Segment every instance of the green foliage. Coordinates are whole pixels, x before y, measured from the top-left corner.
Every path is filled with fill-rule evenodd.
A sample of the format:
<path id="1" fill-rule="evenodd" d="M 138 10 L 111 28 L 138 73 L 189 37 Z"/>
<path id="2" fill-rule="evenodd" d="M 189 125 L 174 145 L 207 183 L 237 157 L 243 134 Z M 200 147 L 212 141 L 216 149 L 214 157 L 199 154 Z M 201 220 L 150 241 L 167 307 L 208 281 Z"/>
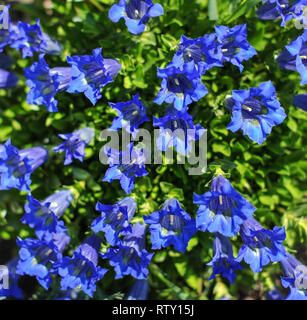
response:
<path id="1" fill-rule="evenodd" d="M 41 200 L 64 186 L 72 188 L 75 194 L 75 200 L 63 217 L 72 237 L 67 254 L 71 254 L 74 248 L 80 244 L 90 230 L 90 224 L 98 215 L 94 208 L 97 201 L 110 205 L 125 196 L 117 180 L 110 184 L 101 181 L 107 168 L 99 162 L 99 152 L 104 143 L 99 140 L 99 133 L 110 126 L 116 114 L 107 103 L 125 101 L 138 92 L 147 105 L 150 116 L 160 116 L 163 109 L 152 102 L 161 86 L 156 74 L 156 68 L 165 66 L 172 59 L 182 34 L 195 38 L 214 31 L 214 25 L 228 25 L 247 24 L 248 40 L 258 50 L 258 55 L 243 63 L 245 68 L 241 74 L 235 66 L 226 63 L 225 68 L 213 68 L 202 78 L 210 93 L 198 102 L 192 104 L 190 110 L 195 122 L 208 129 L 208 172 L 200 176 L 189 176 L 185 165 L 148 165 L 149 176 L 136 179 L 136 186 L 132 193 L 138 204 L 136 220 L 158 209 L 167 198 L 176 197 L 194 218 L 197 208 L 193 203 L 193 192 L 200 194 L 206 192 L 213 174 L 218 167 L 225 171 L 236 189 L 257 207 L 255 217 L 267 228 L 285 225 L 287 234 L 286 247 L 300 259 L 306 259 L 300 248 L 306 243 L 307 177 L 307 114 L 292 105 L 292 96 L 297 93 L 303 93 L 307 86 L 301 87 L 299 73 L 281 70 L 276 63 L 276 56 L 292 38 L 300 34 L 290 21 L 285 29 L 280 27 L 280 21 L 260 22 L 255 13 L 259 0 L 242 1 L 170 0 L 161 1 L 165 11 L 165 15 L 151 20 L 143 34 L 136 36 L 129 33 L 123 21 L 115 24 L 108 19 L 108 11 L 114 1 L 106 0 L 71 1 L 52 0 L 52 9 L 42 8 L 43 1 L 36 0 L 33 5 L 20 4 L 13 6 L 12 13 L 23 13 L 32 24 L 38 16 L 44 31 L 62 44 L 64 49 L 60 56 L 45 56 L 50 66 L 64 66 L 68 55 L 91 54 L 92 50 L 101 46 L 104 58 L 117 58 L 123 67 L 115 81 L 104 88 L 102 99 L 94 106 L 81 94 L 57 93 L 59 113 L 50 113 L 42 106 L 27 105 L 26 98 L 27 89 L 22 70 L 37 60 L 37 56 L 31 59 L 22 59 L 21 54 L 13 49 L 6 50 L 16 60 L 11 69 L 20 76 L 19 85 L 13 89 L 0 90 L 0 144 L 11 138 L 15 147 L 24 148 L 40 145 L 50 150 L 49 160 L 32 175 L 32 195 Z M 266 291 L 278 285 L 278 279 L 281 273 L 278 264 L 266 266 L 260 274 L 254 275 L 247 265 L 238 275 L 233 286 L 221 277 L 208 281 L 212 269 L 205 264 L 211 261 L 213 234 L 198 232 L 192 239 L 184 255 L 169 248 L 156 252 L 150 265 L 150 299 L 218 299 L 226 296 L 232 299 L 246 298 L 263 299 Z M 252 87 L 268 80 L 272 81 L 277 90 L 279 99 L 287 114 L 287 118 L 281 125 L 274 127 L 266 142 L 259 147 L 240 132 L 232 133 L 226 129 L 231 116 L 224 106 L 225 98 L 232 90 Z M 33 236 L 33 231 L 21 223 L 26 194 L 13 190 L 0 192 L 0 238 L 7 240 L 22 237 Z M 61 143 L 58 134 L 71 132 L 83 126 L 95 127 L 96 139 L 86 148 L 87 156 L 83 163 L 76 161 L 71 166 L 63 167 L 64 155 L 51 152 L 52 147 Z M 114 272 L 105 260 L 102 265 L 110 270 L 99 284 L 95 299 L 122 299 L 135 281 L 130 277 L 114 281 Z M 33 298 L 52 299 L 59 288 L 55 285 L 47 292 L 37 284 Z M 240 238 L 234 238 L 236 251 L 241 245 Z M 11 257 L 17 254 L 18 248 L 14 247 Z M 151 239 L 148 235 L 148 249 Z"/>

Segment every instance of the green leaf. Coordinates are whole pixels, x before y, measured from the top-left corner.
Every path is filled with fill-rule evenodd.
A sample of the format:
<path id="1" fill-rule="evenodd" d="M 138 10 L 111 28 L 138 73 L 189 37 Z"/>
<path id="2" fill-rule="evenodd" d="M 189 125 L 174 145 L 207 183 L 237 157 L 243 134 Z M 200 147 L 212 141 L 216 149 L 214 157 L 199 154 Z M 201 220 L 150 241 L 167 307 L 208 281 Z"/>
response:
<path id="1" fill-rule="evenodd" d="M 227 19 L 226 19 L 225 23 L 229 24 L 230 23 L 242 16 L 246 14 L 250 9 L 254 7 L 263 0 L 248 0 L 244 2 L 232 13 L 232 15 Z"/>
<path id="2" fill-rule="evenodd" d="M 209 20 L 211 20 L 215 21 L 219 19 L 218 13 L 218 9 L 217 2 L 216 0 L 209 0 L 208 6 L 208 10 Z"/>
<path id="3" fill-rule="evenodd" d="M 87 180 L 90 176 L 91 176 L 89 172 L 83 169 L 74 167 L 73 166 L 72 171 L 73 175 L 76 180 L 83 181 Z"/>

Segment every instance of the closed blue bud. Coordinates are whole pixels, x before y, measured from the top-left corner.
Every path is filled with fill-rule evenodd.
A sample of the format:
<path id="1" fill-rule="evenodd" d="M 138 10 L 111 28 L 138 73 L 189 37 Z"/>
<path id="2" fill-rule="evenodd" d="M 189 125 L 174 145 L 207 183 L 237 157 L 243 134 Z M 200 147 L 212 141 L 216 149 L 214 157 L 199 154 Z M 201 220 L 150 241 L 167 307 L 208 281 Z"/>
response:
<path id="1" fill-rule="evenodd" d="M 139 131 L 138 130 L 139 126 L 146 121 L 150 121 L 146 114 L 146 110 L 143 104 L 139 98 L 139 94 L 133 96 L 131 100 L 126 102 L 112 103 L 108 103 L 111 107 L 117 110 L 118 115 L 113 121 L 112 125 L 110 129 L 117 130 L 120 128 L 125 128 L 127 132 L 131 134 L 133 138 L 137 138 L 136 137 Z"/>
<path id="2" fill-rule="evenodd" d="M 164 69 L 159 69 L 157 74 L 159 78 L 162 78 L 161 89 L 158 94 L 154 102 L 160 105 L 164 102 L 175 105 L 173 106 L 178 110 L 183 110 L 190 104 L 194 101 L 196 102 L 206 95 L 208 92 L 204 85 L 201 82 L 201 78 L 199 72 L 195 66 L 194 61 L 189 62 L 184 64 L 180 67 L 170 64 Z"/>
<path id="3" fill-rule="evenodd" d="M 27 95 L 27 104 L 44 105 L 49 112 L 58 112 L 57 105 L 58 101 L 54 97 L 57 92 L 62 91 L 67 89 L 70 82 L 71 76 L 71 67 L 58 67 L 50 69 L 44 58 L 43 54 L 39 56 L 39 61 L 33 63 L 31 67 L 25 69 L 26 84 L 30 87 L 30 91 Z"/>
<path id="4" fill-rule="evenodd" d="M 83 162 L 84 158 L 86 154 L 84 150 L 87 145 L 94 137 L 94 129 L 90 128 L 84 128 L 69 134 L 59 134 L 59 137 L 66 141 L 58 146 L 51 149 L 56 152 L 60 152 L 65 151 L 65 158 L 64 165 L 68 165 L 72 163 L 74 158 L 82 162 Z"/>
<path id="5" fill-rule="evenodd" d="M 145 25 L 151 17 L 157 17 L 164 14 L 163 7 L 159 3 L 153 4 L 152 0 L 120 0 L 118 4 L 114 4 L 109 11 L 109 19 L 112 21 L 117 23 L 121 18 L 124 18 L 127 27 L 130 33 L 137 35 L 141 33 L 145 30 Z"/>
<path id="6" fill-rule="evenodd" d="M 231 123 L 226 127 L 233 132 L 237 132 L 240 128 L 245 136 L 246 135 L 252 140 L 256 142 L 260 145 L 266 140 L 268 134 L 270 134 L 273 126 L 280 124 L 287 117 L 283 107 L 281 107 L 276 95 L 276 90 L 270 80 L 269 82 L 262 83 L 257 87 L 250 88 L 249 90 L 232 90 L 232 97 L 226 100 L 226 106 L 232 113 Z"/>
<path id="7" fill-rule="evenodd" d="M 150 216 L 143 216 L 145 223 L 150 225 L 149 228 L 151 235 L 152 249 L 159 249 L 173 245 L 175 249 L 183 253 L 185 252 L 187 247 L 188 243 L 192 237 L 197 231 L 195 224 L 195 219 L 190 217 L 190 215 L 182 209 L 179 202 L 175 199 L 170 199 L 165 201 L 161 210 L 153 212 Z"/>
<path id="8" fill-rule="evenodd" d="M 92 297 L 96 289 L 96 282 L 102 279 L 108 270 L 97 266 L 98 262 L 98 253 L 100 249 L 101 241 L 97 236 L 91 234 L 74 252 L 72 258 L 68 257 L 64 257 L 62 263 L 58 267 L 58 273 L 61 277 L 61 286 L 62 290 L 72 289 L 76 288 L 80 288 L 85 293 Z"/>
<path id="9" fill-rule="evenodd" d="M 11 144 L 11 140 L 8 140 L 4 145 L 0 145 L 0 190 L 8 190 L 12 188 L 16 188 L 22 191 L 30 191 L 30 187 L 31 181 L 30 177 L 32 172 L 45 162 L 48 156 L 48 151 L 41 147 L 36 147 L 27 149 L 19 150 Z"/>
<path id="10" fill-rule="evenodd" d="M 72 76 L 69 88 L 66 90 L 71 93 L 79 93 L 83 92 L 88 99 L 95 105 L 97 101 L 102 97 L 100 92 L 102 87 L 106 86 L 108 83 L 112 82 L 114 78 L 118 73 L 120 71 L 121 67 L 117 60 L 111 59 L 104 59 L 101 54 L 102 48 L 98 48 L 93 50 L 93 55 L 87 55 L 67 57 L 67 61 L 72 67 Z"/>
<path id="11" fill-rule="evenodd" d="M 108 260 L 111 266 L 113 266 L 116 274 L 114 279 L 119 279 L 126 275 L 130 275 L 137 279 L 146 279 L 148 274 L 148 270 L 147 268 L 150 263 L 153 253 L 148 253 L 145 248 L 145 237 L 146 227 L 144 224 L 136 223 L 132 228 L 132 232 L 127 234 L 121 243 L 115 248 L 109 248 L 107 252 L 101 257 Z"/>
<path id="12" fill-rule="evenodd" d="M 241 73 L 245 67 L 242 64 L 243 61 L 248 60 L 258 53 L 255 48 L 250 45 L 247 40 L 247 35 L 246 24 L 242 25 L 238 25 L 232 28 L 229 28 L 225 26 L 215 26 L 215 29 L 217 37 L 217 45 L 216 50 L 222 55 L 221 62 L 229 62 L 238 67 Z"/>
<path id="13" fill-rule="evenodd" d="M 52 240 L 43 240 L 28 238 L 22 240 L 18 237 L 17 244 L 20 248 L 19 253 L 20 258 L 17 265 L 17 274 L 24 275 L 35 276 L 40 284 L 46 289 L 48 289 L 52 280 L 51 275 L 57 273 L 57 264 L 61 263 L 62 259 L 62 253 L 70 241 L 70 237 L 65 233 L 58 233 L 53 236 Z"/>
<path id="14" fill-rule="evenodd" d="M 91 228 L 94 232 L 98 232 L 103 231 L 107 242 L 113 246 L 119 244 L 120 241 L 119 236 L 120 234 L 124 234 L 132 231 L 130 224 L 129 224 L 134 215 L 136 208 L 136 203 L 132 197 L 127 197 L 120 200 L 113 205 L 104 205 L 97 201 L 96 210 L 101 212 L 101 217 L 95 219 L 92 224 Z"/>
<path id="15" fill-rule="evenodd" d="M 307 300 L 307 267 L 304 265 L 293 256 L 287 252 L 285 259 L 281 260 L 280 264 L 284 273 L 284 277 L 281 278 L 282 286 L 290 289 L 290 293 L 285 300 Z"/>
<path id="16" fill-rule="evenodd" d="M 239 269 L 239 270 L 243 269 L 241 265 L 234 259 L 233 255 L 232 244 L 228 238 L 216 232 L 213 244 L 213 259 L 206 265 L 212 266 L 213 270 L 212 274 L 209 279 L 210 280 L 215 278 L 216 274 L 220 274 L 228 279 L 232 284 L 236 276 L 235 271 Z"/>
<path id="17" fill-rule="evenodd" d="M 243 221 L 251 217 L 256 209 L 253 205 L 249 202 L 239 193 L 233 188 L 230 182 L 221 175 L 212 179 L 211 190 L 202 195 L 198 195 L 194 193 L 194 203 L 200 206 L 197 212 L 196 221 L 196 227 L 203 232 L 208 231 L 215 234 L 217 232 L 227 237 L 232 237 L 236 236 Z"/>
<path id="18" fill-rule="evenodd" d="M 244 243 L 244 244 L 240 249 L 236 261 L 240 262 L 243 258 L 247 264 L 249 264 L 253 272 L 257 273 L 262 270 L 263 267 L 271 262 L 276 262 L 280 261 L 285 258 L 286 252 L 283 243 L 286 237 L 285 228 L 275 227 L 271 230 L 266 229 L 255 219 L 252 217 L 243 222 L 240 229 L 240 235 Z"/>

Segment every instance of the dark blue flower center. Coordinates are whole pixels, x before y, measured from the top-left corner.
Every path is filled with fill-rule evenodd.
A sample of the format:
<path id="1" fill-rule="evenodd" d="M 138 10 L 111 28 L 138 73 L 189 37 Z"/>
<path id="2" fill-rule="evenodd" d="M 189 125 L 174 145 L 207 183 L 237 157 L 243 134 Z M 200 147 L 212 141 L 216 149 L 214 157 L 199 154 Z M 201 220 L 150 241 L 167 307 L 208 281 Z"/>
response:
<path id="1" fill-rule="evenodd" d="M 47 207 L 43 206 L 41 206 L 37 211 L 36 209 L 35 216 L 39 218 L 44 216 L 48 214 L 49 212 L 50 214 L 50 210 Z"/>
<path id="2" fill-rule="evenodd" d="M 232 208 L 235 207 L 236 207 L 236 205 L 235 201 L 231 198 L 227 196 L 223 195 L 218 195 L 220 196 L 216 197 L 210 201 L 209 205 L 209 209 L 215 214 L 219 213 L 219 212 L 226 216 L 230 217 L 231 216 Z"/>
<path id="3" fill-rule="evenodd" d="M 41 245 L 36 251 L 35 255 L 35 259 L 39 264 L 43 264 L 47 267 L 51 267 L 51 262 L 55 262 L 57 259 L 55 252 L 52 249 L 45 245 Z"/>
<path id="4" fill-rule="evenodd" d="M 34 216 L 38 218 L 42 218 L 43 220 L 44 225 L 48 227 L 49 226 L 54 222 L 54 216 L 52 215 L 52 211 L 48 208 L 44 206 L 42 206 L 37 210 L 35 211 Z"/>
<path id="5" fill-rule="evenodd" d="M 56 91 L 53 79 L 48 75 L 40 75 L 36 78 L 41 82 L 43 82 L 43 87 L 41 91 L 44 96 L 52 93 L 52 94 Z"/>
<path id="6" fill-rule="evenodd" d="M 175 74 L 167 78 L 167 87 L 169 91 L 177 94 L 177 93 L 181 94 L 188 90 L 193 88 L 193 84 L 192 83 L 187 77 L 185 74 Z"/>
<path id="7" fill-rule="evenodd" d="M 65 149 L 69 150 L 72 153 L 76 153 L 81 144 L 85 142 L 79 140 L 79 135 L 78 137 L 69 139 L 65 141 Z"/>
<path id="8" fill-rule="evenodd" d="M 257 248 L 258 249 L 265 247 L 269 248 L 273 248 L 273 244 L 269 237 L 269 236 L 264 233 L 260 233 L 255 236 L 254 237 L 252 242 L 249 246 L 255 249 Z"/>
<path id="9" fill-rule="evenodd" d="M 50 226 L 54 221 L 54 217 L 50 214 L 48 214 L 45 219 L 45 224 L 46 226 Z"/>
<path id="10" fill-rule="evenodd" d="M 169 231 L 180 232 L 181 232 L 182 227 L 184 226 L 184 222 L 183 219 L 176 215 L 172 214 L 166 214 L 161 220 L 161 227 Z"/>
<path id="11" fill-rule="evenodd" d="M 42 41 L 38 38 L 38 32 L 34 31 L 29 31 L 27 35 L 29 39 L 29 43 L 31 43 L 31 47 L 33 47 L 38 48 L 40 45 Z"/>
<path id="12" fill-rule="evenodd" d="M 148 12 L 149 6 L 145 1 L 137 0 L 128 0 L 126 3 L 126 11 L 128 18 L 136 20 L 139 20 L 143 18 L 146 14 Z"/>
<path id="13" fill-rule="evenodd" d="M 240 51 L 240 48 L 235 45 L 235 38 L 232 36 L 231 36 L 224 38 L 222 41 L 222 52 L 225 57 L 232 57 Z"/>
<path id="14" fill-rule="evenodd" d="M 82 273 L 87 273 L 90 269 L 90 267 L 87 261 L 83 259 L 78 258 L 76 259 L 71 261 L 70 264 L 74 266 L 74 268 L 73 275 L 77 277 L 78 276 Z"/>
<path id="15" fill-rule="evenodd" d="M 193 61 L 196 63 L 205 60 L 205 56 L 202 53 L 201 47 L 199 45 L 193 44 L 186 47 L 183 52 L 183 58 L 185 63 L 192 61 Z"/>
<path id="16" fill-rule="evenodd" d="M 262 98 L 257 99 L 257 97 L 253 97 L 246 100 L 244 102 L 242 106 L 242 114 L 243 118 L 248 120 L 252 120 L 252 121 L 256 119 L 258 115 L 264 115 L 268 113 L 268 109 L 267 108 L 260 100 Z"/>
<path id="17" fill-rule="evenodd" d="M 5 162 L 7 167 L 11 169 L 13 172 L 18 166 L 20 162 L 19 156 L 18 155 L 14 155 Z"/>
<path id="18" fill-rule="evenodd" d="M 84 64 L 82 67 L 85 72 L 85 78 L 88 83 L 99 83 L 103 82 L 106 76 L 105 77 L 105 72 L 101 66 L 97 63 L 95 62 L 93 62 L 89 64 Z"/>
<path id="19" fill-rule="evenodd" d="M 14 169 L 13 174 L 15 178 L 18 178 L 24 175 L 28 172 L 28 169 L 24 161 L 19 162 L 18 164 Z"/>
<path id="20" fill-rule="evenodd" d="M 133 161 L 129 164 L 122 164 L 119 166 L 119 170 L 123 173 L 129 177 L 133 177 L 135 175 L 139 168 L 139 165 L 135 164 L 134 160 L 131 160 Z"/>
<path id="21" fill-rule="evenodd" d="M 130 261 L 135 260 L 138 265 L 140 263 L 140 259 L 135 248 L 131 247 L 125 247 L 124 249 L 123 247 L 122 255 L 123 259 L 122 261 L 124 265 L 127 265 Z"/>
<path id="22" fill-rule="evenodd" d="M 20 161 L 19 157 L 17 156 L 15 156 L 10 159 L 6 161 L 6 165 L 9 169 L 9 174 L 11 174 L 16 178 L 18 178 L 22 176 L 27 173 L 27 166 L 26 166 L 24 161 Z"/>
<path id="23" fill-rule="evenodd" d="M 108 216 L 106 220 L 107 223 L 115 226 L 115 230 L 116 229 L 120 230 L 123 224 L 126 220 L 126 216 L 123 212 L 118 209 L 113 209 L 111 212 L 110 210 Z"/>
<path id="24" fill-rule="evenodd" d="M 124 114 L 124 118 L 127 122 L 128 121 L 133 125 L 139 122 L 142 118 L 142 114 L 141 114 L 139 106 L 134 103 L 132 103 L 124 108 L 123 110 Z"/>
<path id="25" fill-rule="evenodd" d="M 229 270 L 231 269 L 231 265 L 228 259 L 229 258 L 223 257 L 221 258 L 220 258 L 216 261 L 215 262 L 215 267 L 219 270 L 224 269 Z"/>

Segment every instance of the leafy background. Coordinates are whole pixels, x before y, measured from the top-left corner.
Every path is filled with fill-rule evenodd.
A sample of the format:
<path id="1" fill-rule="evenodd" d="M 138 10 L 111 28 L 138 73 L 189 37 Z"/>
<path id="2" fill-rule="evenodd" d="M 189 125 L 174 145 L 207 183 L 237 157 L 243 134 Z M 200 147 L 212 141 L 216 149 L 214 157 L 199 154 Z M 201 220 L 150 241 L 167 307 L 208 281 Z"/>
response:
<path id="1" fill-rule="evenodd" d="M 142 100 L 147 104 L 150 116 L 161 116 L 165 106 L 159 107 L 152 102 L 161 86 L 155 68 L 167 66 L 175 52 L 182 34 L 194 38 L 214 32 L 214 25 L 226 25 L 230 27 L 240 24 L 247 24 L 248 40 L 259 53 L 244 64 L 245 68 L 242 73 L 229 63 L 223 68 L 212 68 L 202 78 L 209 91 L 208 95 L 189 108 L 195 122 L 208 129 L 208 171 L 202 176 L 188 176 L 187 165 L 148 165 L 149 176 L 136 179 L 136 186 L 131 195 L 136 199 L 138 205 L 135 222 L 159 208 L 169 196 L 176 197 L 194 218 L 197 208 L 193 203 L 193 192 L 201 194 L 207 191 L 215 169 L 221 164 L 228 173 L 228 177 L 235 188 L 258 208 L 254 215 L 267 229 L 277 225 L 286 227 L 287 237 L 284 243 L 287 249 L 305 264 L 307 260 L 306 245 L 307 182 L 306 178 L 307 114 L 292 105 L 292 95 L 306 92 L 306 86 L 300 86 L 299 73 L 279 69 L 275 59 L 277 55 L 291 39 L 301 34 L 290 21 L 285 28 L 280 28 L 280 21 L 260 21 L 255 13 L 260 0 L 225 0 L 221 1 L 191 0 L 159 0 L 165 11 L 164 16 L 152 19 L 143 34 L 136 36 L 129 33 L 123 21 L 115 24 L 108 19 L 108 10 L 115 1 L 107 0 L 67 1 L 58 0 L 48 1 L 35 0 L 28 3 L 14 2 L 10 11 L 13 21 L 21 20 L 34 23 L 36 18 L 40 18 L 43 30 L 63 45 L 63 51 L 60 56 L 45 56 L 50 67 L 66 66 L 66 56 L 89 54 L 97 47 L 103 47 L 103 57 L 118 59 L 123 67 L 115 81 L 104 88 L 102 99 L 94 106 L 81 94 L 57 93 L 59 113 L 50 113 L 42 106 L 26 105 L 27 88 L 23 74 L 24 68 L 30 66 L 38 57 L 22 59 L 20 52 L 7 48 L 5 52 L 15 59 L 11 69 L 19 75 L 20 80 L 17 88 L 0 90 L 0 144 L 11 138 L 14 145 L 21 149 L 41 145 L 50 151 L 49 160 L 32 175 L 32 195 L 41 200 L 64 186 L 73 188 L 76 196 L 72 204 L 66 211 L 63 218 L 71 236 L 71 242 L 65 253 L 69 256 L 85 238 L 92 220 L 99 216 L 94 208 L 97 201 L 110 205 L 126 196 L 117 181 L 110 184 L 101 181 L 107 168 L 99 162 L 99 152 L 104 143 L 99 140 L 99 133 L 110 126 L 116 112 L 109 107 L 108 102 L 126 101 L 139 91 Z M 199 232 L 191 239 L 186 253 L 182 254 L 169 248 L 156 252 L 149 268 L 149 299 L 218 299 L 225 297 L 232 299 L 265 299 L 265 292 L 276 287 L 286 294 L 280 283 L 281 270 L 278 263 L 265 266 L 263 271 L 255 275 L 243 262 L 244 270 L 238 272 L 233 285 L 221 277 L 209 281 L 212 269 L 206 265 L 212 258 L 213 234 Z M 247 88 L 269 80 L 276 86 L 279 99 L 287 114 L 287 118 L 281 125 L 274 127 L 266 142 L 260 146 L 243 136 L 241 131 L 233 133 L 226 129 L 231 117 L 224 104 L 226 96 L 233 90 Z M 17 235 L 23 238 L 34 236 L 33 231 L 20 222 L 26 200 L 26 193 L 11 190 L 0 192 L 0 264 L 4 264 L 19 253 L 15 243 Z M 69 133 L 83 126 L 95 127 L 96 137 L 86 150 L 87 155 L 83 163 L 76 161 L 70 166 L 63 166 L 64 155 L 51 152 L 52 147 L 60 143 L 58 133 Z M 114 272 L 107 262 L 101 260 L 99 265 L 111 269 L 98 284 L 94 299 L 123 299 L 135 281 L 130 276 L 114 281 Z M 35 278 L 24 277 L 19 281 L 27 299 L 53 299 L 59 295 L 59 280 L 55 279 L 51 288 L 47 291 L 39 286 Z M 240 237 L 232 238 L 235 257 L 241 244 Z M 148 121 L 143 127 L 150 129 L 152 124 Z M 103 251 L 108 247 L 105 243 L 101 246 Z M 148 250 L 150 250 L 150 238 L 148 234 Z"/>

